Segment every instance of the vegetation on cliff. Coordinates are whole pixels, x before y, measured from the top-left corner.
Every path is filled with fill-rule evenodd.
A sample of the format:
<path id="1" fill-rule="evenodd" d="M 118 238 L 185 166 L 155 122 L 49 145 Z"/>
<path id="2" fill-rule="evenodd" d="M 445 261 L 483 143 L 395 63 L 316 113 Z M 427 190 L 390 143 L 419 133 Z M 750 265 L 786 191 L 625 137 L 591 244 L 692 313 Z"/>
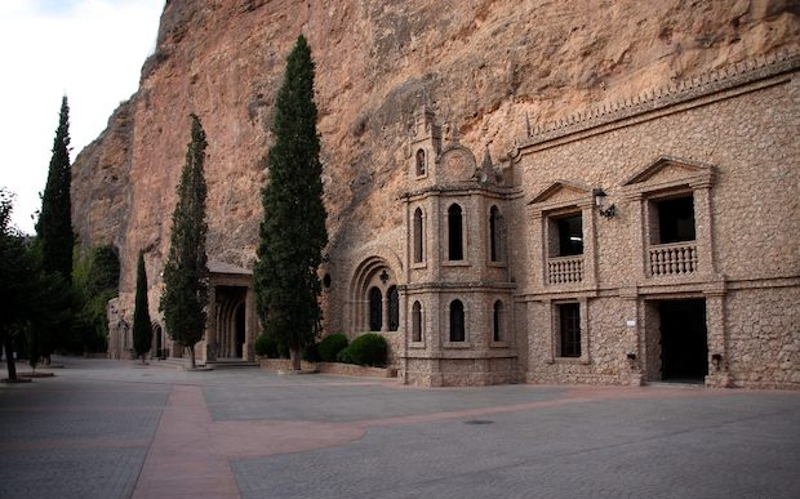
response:
<path id="1" fill-rule="evenodd" d="M 192 368 L 196 367 L 194 345 L 203 338 L 206 321 L 206 307 L 208 296 L 208 276 L 206 246 L 206 202 L 207 190 L 204 175 L 205 150 L 207 146 L 206 136 L 199 119 L 195 114 L 191 114 L 191 141 L 187 146 L 186 158 L 177 190 L 177 202 L 173 213 L 170 246 L 164 272 L 164 289 L 160 303 L 168 333 L 173 340 L 190 351 Z"/>
<path id="2" fill-rule="evenodd" d="M 314 99 L 314 63 L 306 40 L 301 34 L 288 58 L 283 83 L 278 93 L 272 126 L 275 142 L 269 150 L 266 159 L 269 169 L 269 179 L 262 191 L 264 218 L 260 226 L 260 236 L 254 273 L 258 312 L 265 333 L 288 345 L 295 370 L 300 370 L 301 350 L 313 341 L 319 326 L 320 316 L 319 298 L 321 287 L 317 271 L 322 259 L 322 251 L 328 240 L 325 223 L 326 212 L 322 199 L 322 165 L 319 158 L 320 142 L 317 130 L 317 109 Z"/>

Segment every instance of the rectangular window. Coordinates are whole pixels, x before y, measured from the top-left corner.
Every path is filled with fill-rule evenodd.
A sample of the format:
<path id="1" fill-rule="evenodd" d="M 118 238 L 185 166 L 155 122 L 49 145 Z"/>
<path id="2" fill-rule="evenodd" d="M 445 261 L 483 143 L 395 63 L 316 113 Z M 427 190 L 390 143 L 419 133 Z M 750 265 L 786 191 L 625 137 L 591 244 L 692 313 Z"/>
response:
<path id="1" fill-rule="evenodd" d="M 658 214 L 658 239 L 657 244 L 665 244 L 695 240 L 695 228 L 693 196 L 681 197 L 681 198 L 658 201 L 655 203 Z"/>
<path id="2" fill-rule="evenodd" d="M 557 304 L 558 312 L 560 343 L 560 357 L 581 357 L 581 339 L 580 316 L 580 307 L 579 303 Z"/>
<path id="3" fill-rule="evenodd" d="M 583 255 L 583 249 L 582 214 L 555 219 L 555 226 L 557 233 L 558 248 L 556 254 L 550 256 L 560 256 Z"/>

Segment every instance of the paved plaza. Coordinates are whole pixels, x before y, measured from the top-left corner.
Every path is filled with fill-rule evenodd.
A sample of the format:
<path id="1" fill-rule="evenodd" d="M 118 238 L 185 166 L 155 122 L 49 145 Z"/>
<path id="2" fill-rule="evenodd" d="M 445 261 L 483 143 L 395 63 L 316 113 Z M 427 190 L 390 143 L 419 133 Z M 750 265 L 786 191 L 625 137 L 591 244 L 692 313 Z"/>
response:
<path id="1" fill-rule="evenodd" d="M 142 367 L 132 362 L 63 358 L 55 377 L 36 379 L 33 383 L 0 386 L 0 498 L 382 498 L 696 498 L 797 499 L 800 495 L 800 392 L 707 389 L 699 386 L 662 385 L 639 388 L 517 385 L 488 387 L 423 389 L 402 386 L 393 381 L 313 375 L 281 376 L 252 368 L 189 372 L 153 365 Z"/>

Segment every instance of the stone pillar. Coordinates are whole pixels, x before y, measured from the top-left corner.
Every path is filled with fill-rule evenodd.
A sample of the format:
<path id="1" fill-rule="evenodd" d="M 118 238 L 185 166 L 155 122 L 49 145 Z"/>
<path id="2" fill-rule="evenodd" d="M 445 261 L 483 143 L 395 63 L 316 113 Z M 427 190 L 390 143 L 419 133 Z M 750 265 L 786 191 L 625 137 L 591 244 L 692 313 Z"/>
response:
<path id="1" fill-rule="evenodd" d="M 641 282 L 649 276 L 649 257 L 647 254 L 647 249 L 649 245 L 649 239 L 645 241 L 649 236 L 647 231 L 648 227 L 647 222 L 648 212 L 644 209 L 645 205 L 642 201 L 642 192 L 637 192 L 626 195 L 626 200 L 630 208 L 630 215 L 629 220 L 632 239 L 630 260 L 636 267 L 635 278 Z"/>
<path id="2" fill-rule="evenodd" d="M 436 197 L 434 202 L 430 203 L 431 211 L 430 216 L 424 221 L 430 221 L 430 225 L 423 224 L 427 246 L 430 250 L 430 253 L 424 253 L 425 260 L 427 264 L 431 269 L 430 276 L 433 281 L 439 281 L 441 274 L 441 263 L 446 260 L 446 255 L 443 254 L 441 240 L 442 237 L 447 237 L 447 232 L 440 230 L 441 225 L 440 205 L 442 202 L 441 198 Z"/>
<path id="3" fill-rule="evenodd" d="M 243 347 L 243 356 L 244 360 L 252 361 L 255 360 L 254 345 L 257 334 L 257 316 L 254 289 L 247 286 L 245 298 L 245 341 Z"/>
<path id="4" fill-rule="evenodd" d="M 710 194 L 711 180 L 707 180 L 692 185 L 695 223 L 696 241 L 698 253 L 698 264 L 700 273 L 709 276 L 715 276 L 716 274 L 711 213 L 711 198 Z"/>
<path id="5" fill-rule="evenodd" d="M 531 268 L 539 270 L 538 280 L 535 272 L 531 277 L 528 288 L 543 287 L 547 282 L 547 275 L 546 256 L 544 249 L 547 242 L 546 238 L 548 235 L 544 225 L 545 221 L 541 210 L 535 210 L 531 218 L 530 233 L 528 236 L 529 246 L 529 252 L 528 259 L 532 263 Z"/>
<path id="6" fill-rule="evenodd" d="M 706 320 L 708 351 L 708 374 L 705 379 L 706 386 L 715 387 L 732 387 L 732 380 L 728 368 L 728 356 L 724 307 L 725 292 L 724 288 L 706 292 Z"/>
<path id="7" fill-rule="evenodd" d="M 644 379 L 642 366 L 645 364 L 645 351 L 642 339 L 641 328 L 642 320 L 639 307 L 639 299 L 637 287 L 630 288 L 623 288 L 620 293 L 620 299 L 622 300 L 625 312 L 625 325 L 624 323 L 627 349 L 624 353 L 625 357 L 624 362 L 624 367 L 627 371 L 628 384 L 632 386 L 642 386 L 644 383 Z M 621 378 L 625 378 L 624 374 Z"/>
<path id="8" fill-rule="evenodd" d="M 584 202 L 580 204 L 582 220 L 584 221 L 583 233 L 584 241 L 584 248 L 583 259 L 584 263 L 583 284 L 586 286 L 596 287 L 598 282 L 597 269 L 597 229 L 596 222 L 598 215 L 591 198 L 589 203 Z"/>
<path id="9" fill-rule="evenodd" d="M 381 304 L 382 312 L 381 323 L 381 327 L 380 331 L 383 333 L 389 332 L 389 323 L 390 319 L 389 314 L 389 310 L 388 287 L 386 292 L 382 292 L 382 300 Z"/>
<path id="10" fill-rule="evenodd" d="M 213 283 L 209 283 L 209 288 L 207 310 L 207 322 L 206 326 L 204 356 L 206 362 L 217 360 L 217 350 L 218 346 L 217 331 L 217 314 L 216 287 Z M 204 352 L 197 352 L 202 354 Z"/>

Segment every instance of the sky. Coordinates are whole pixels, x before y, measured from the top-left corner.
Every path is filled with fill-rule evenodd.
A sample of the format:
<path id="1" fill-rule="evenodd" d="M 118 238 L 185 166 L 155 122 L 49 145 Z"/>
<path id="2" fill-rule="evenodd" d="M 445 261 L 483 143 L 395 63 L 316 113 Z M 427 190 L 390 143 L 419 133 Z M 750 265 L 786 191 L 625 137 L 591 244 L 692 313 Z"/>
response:
<path id="1" fill-rule="evenodd" d="M 141 66 L 154 51 L 160 15 L 166 0 L 0 0 L 0 186 L 15 194 L 13 224 L 25 233 L 34 234 L 33 214 L 41 207 L 40 193 L 44 190 L 63 95 L 67 96 L 70 108 L 71 160 L 105 129 L 108 119 L 119 104 L 127 99 L 137 90 Z"/>

